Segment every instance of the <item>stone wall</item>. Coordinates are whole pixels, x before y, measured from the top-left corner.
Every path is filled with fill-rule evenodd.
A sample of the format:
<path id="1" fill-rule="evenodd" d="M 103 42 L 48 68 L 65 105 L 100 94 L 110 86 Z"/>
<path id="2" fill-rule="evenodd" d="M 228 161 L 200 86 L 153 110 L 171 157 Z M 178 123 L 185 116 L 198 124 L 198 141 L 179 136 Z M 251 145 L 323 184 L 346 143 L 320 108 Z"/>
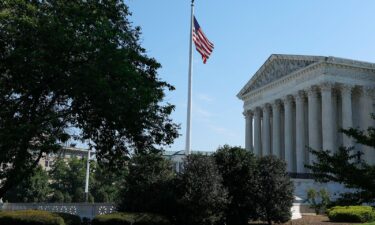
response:
<path id="1" fill-rule="evenodd" d="M 0 205 L 1 211 L 7 211 L 26 210 L 30 209 L 39 210 L 43 210 L 53 212 L 60 212 L 67 213 L 80 216 L 82 218 L 88 218 L 92 219 L 97 215 L 108 214 L 116 211 L 115 204 L 111 203 L 4 203 Z"/>

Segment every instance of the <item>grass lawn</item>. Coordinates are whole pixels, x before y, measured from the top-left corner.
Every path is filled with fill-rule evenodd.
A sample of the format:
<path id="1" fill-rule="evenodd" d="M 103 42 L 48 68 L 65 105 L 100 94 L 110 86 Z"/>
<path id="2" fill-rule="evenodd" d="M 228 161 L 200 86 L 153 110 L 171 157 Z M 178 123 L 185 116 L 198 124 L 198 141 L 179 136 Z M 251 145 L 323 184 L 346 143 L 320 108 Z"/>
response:
<path id="1" fill-rule="evenodd" d="M 372 223 L 365 223 L 361 225 L 375 225 L 375 222 L 370 222 Z"/>

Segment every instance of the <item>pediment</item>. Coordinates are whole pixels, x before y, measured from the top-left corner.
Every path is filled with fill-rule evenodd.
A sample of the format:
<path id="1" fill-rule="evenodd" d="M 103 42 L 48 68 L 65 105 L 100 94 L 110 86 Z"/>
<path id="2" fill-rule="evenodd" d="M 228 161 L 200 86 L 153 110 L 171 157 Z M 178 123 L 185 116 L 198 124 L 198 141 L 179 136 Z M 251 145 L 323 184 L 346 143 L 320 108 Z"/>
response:
<path id="1" fill-rule="evenodd" d="M 285 55 L 274 55 L 276 54 L 270 56 L 257 72 L 254 74 L 250 80 L 239 93 L 237 96 L 240 98 L 246 94 L 252 91 L 262 87 L 270 83 L 296 71 L 300 70 L 305 68 L 312 64 L 316 63 L 325 59 L 325 57 L 317 56 L 307 56 Z"/>

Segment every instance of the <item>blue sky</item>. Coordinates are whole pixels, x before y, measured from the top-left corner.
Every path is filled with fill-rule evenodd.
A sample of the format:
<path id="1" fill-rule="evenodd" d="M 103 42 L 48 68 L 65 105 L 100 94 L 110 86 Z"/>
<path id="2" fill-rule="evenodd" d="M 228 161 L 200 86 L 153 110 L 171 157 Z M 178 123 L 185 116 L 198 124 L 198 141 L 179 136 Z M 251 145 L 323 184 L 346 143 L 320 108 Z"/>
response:
<path id="1" fill-rule="evenodd" d="M 192 150 L 212 151 L 225 144 L 244 146 L 244 130 L 245 122 L 242 113 L 242 102 L 235 96 L 267 58 L 272 54 L 292 54 L 333 56 L 375 62 L 375 0 L 284 0 L 235 0 L 231 1 L 213 0 L 195 0 L 195 15 L 206 35 L 215 45 L 215 49 L 207 64 L 203 64 L 198 53 L 194 51 L 193 98 L 192 143 Z M 160 78 L 175 86 L 176 90 L 167 94 L 166 101 L 176 105 L 176 110 L 172 116 L 175 122 L 181 125 L 180 136 L 169 150 L 183 150 L 185 145 L 188 67 L 190 4 L 189 0 L 125 0 L 133 14 L 131 20 L 134 24 L 142 27 L 142 46 L 147 49 L 147 54 L 157 59 L 162 65 L 159 74 Z"/>

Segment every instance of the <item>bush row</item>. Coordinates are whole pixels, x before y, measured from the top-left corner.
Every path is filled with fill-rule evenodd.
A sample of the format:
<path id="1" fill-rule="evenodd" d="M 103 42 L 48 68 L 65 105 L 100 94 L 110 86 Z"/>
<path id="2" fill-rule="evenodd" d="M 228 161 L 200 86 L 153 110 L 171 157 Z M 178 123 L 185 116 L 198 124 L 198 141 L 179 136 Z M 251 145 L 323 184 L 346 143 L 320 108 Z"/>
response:
<path id="1" fill-rule="evenodd" d="M 0 224 L 23 225 L 81 225 L 81 220 L 79 216 L 69 214 L 65 213 L 53 213 L 45 211 L 35 210 L 22 210 L 18 211 L 12 211 L 0 212 Z"/>
<path id="2" fill-rule="evenodd" d="M 246 224 L 250 220 L 261 220 L 266 221 L 270 224 L 274 222 L 285 222 L 289 220 L 291 215 L 290 211 L 293 200 L 293 185 L 286 171 L 285 162 L 272 156 L 256 157 L 250 151 L 237 147 L 223 146 L 213 155 L 206 155 L 192 154 L 184 158 L 182 170 L 175 174 L 171 169 L 170 162 L 158 154 L 138 154 L 134 156 L 129 164 L 129 170 L 119 206 L 119 210 L 123 212 L 149 212 L 167 216 L 173 224 L 184 225 L 193 225 L 200 224 L 207 225 L 220 224 L 235 225 Z"/>
<path id="3" fill-rule="evenodd" d="M 156 214 L 146 213 L 112 213 L 114 214 L 100 215 L 95 217 L 92 221 L 92 225 L 170 225 L 170 224 L 169 220 L 165 217 Z"/>
<path id="4" fill-rule="evenodd" d="M 362 222 L 360 223 L 375 221 L 375 212 L 371 206 L 337 206 L 328 210 L 328 216 L 330 220 L 330 221 L 337 222 Z"/>

